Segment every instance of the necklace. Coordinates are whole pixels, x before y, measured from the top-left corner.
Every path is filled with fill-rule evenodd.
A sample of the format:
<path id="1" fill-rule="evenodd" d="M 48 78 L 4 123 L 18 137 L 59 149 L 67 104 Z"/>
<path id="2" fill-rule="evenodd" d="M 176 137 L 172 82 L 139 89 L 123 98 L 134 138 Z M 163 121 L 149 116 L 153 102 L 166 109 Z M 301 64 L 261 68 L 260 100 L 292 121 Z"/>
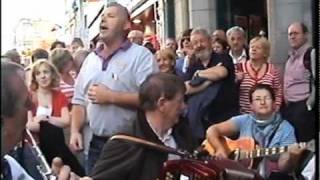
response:
<path id="1" fill-rule="evenodd" d="M 249 63 L 251 68 L 257 78 L 259 72 L 262 68 L 264 64 L 264 63 L 259 67 L 257 68 L 253 67 L 253 66 L 251 62 Z"/>

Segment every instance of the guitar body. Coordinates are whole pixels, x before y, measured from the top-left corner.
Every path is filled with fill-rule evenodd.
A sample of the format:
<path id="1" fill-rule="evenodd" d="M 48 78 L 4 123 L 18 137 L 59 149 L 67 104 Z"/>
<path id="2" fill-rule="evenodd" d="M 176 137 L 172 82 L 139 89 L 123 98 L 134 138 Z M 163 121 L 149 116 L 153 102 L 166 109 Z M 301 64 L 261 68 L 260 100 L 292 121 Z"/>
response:
<path id="1" fill-rule="evenodd" d="M 224 147 L 230 159 L 237 161 L 238 161 L 245 166 L 251 169 L 257 167 L 258 164 L 262 157 L 266 157 L 269 156 L 283 153 L 289 150 L 289 146 L 276 147 L 264 148 L 259 148 L 255 143 L 254 139 L 249 137 L 245 138 L 241 138 L 237 140 L 232 140 L 228 138 L 224 137 L 223 136 L 220 140 Z M 300 148 L 306 148 L 314 153 L 315 149 L 315 140 L 312 140 L 308 142 L 301 142 L 297 144 Z M 206 139 L 202 144 L 202 149 L 208 152 L 211 156 L 215 156 L 216 151 L 215 150 Z"/>
<path id="2" fill-rule="evenodd" d="M 230 159 L 238 161 L 246 167 L 250 168 L 254 168 L 252 167 L 257 163 L 254 163 L 253 159 L 239 159 L 239 153 L 246 151 L 248 152 L 254 150 L 256 147 L 255 142 L 253 138 L 247 137 L 240 138 L 236 140 L 232 140 L 226 137 L 222 137 L 220 140 L 220 141 L 223 145 L 226 151 L 229 156 L 229 160 Z M 205 140 L 202 144 L 203 149 L 207 151 L 211 156 L 215 156 L 215 154 L 216 150 L 211 146 L 207 140 Z"/>

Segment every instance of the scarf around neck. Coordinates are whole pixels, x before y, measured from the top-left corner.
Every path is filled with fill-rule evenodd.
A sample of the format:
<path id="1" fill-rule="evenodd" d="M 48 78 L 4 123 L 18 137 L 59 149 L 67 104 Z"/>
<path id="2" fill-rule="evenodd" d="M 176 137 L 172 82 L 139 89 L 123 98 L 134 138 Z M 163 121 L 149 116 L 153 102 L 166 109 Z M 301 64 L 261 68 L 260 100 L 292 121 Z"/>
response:
<path id="1" fill-rule="evenodd" d="M 252 131 L 253 138 L 258 142 L 261 147 L 267 147 L 270 145 L 270 141 L 272 141 L 272 139 L 270 139 L 271 134 L 278 129 L 278 123 L 279 125 L 282 121 L 281 115 L 278 113 L 273 113 L 270 118 L 265 120 L 261 120 L 257 119 L 256 115 L 252 114 L 250 114 L 250 117 L 253 122 Z"/>

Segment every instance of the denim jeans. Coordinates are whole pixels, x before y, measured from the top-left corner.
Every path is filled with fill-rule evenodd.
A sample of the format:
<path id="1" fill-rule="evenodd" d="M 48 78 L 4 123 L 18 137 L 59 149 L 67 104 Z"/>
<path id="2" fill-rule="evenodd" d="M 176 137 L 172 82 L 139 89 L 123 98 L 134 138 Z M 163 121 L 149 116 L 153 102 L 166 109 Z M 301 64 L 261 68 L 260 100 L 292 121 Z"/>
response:
<path id="1" fill-rule="evenodd" d="M 89 172 L 88 159 L 88 153 L 86 153 L 83 151 L 79 152 L 77 152 L 76 156 L 80 164 L 84 167 L 85 173 L 87 176 Z"/>
<path id="2" fill-rule="evenodd" d="M 107 137 L 103 137 L 103 138 L 93 135 L 90 144 L 88 158 L 88 170 L 89 174 L 90 174 L 101 153 L 104 145 L 107 141 L 108 139 Z"/>

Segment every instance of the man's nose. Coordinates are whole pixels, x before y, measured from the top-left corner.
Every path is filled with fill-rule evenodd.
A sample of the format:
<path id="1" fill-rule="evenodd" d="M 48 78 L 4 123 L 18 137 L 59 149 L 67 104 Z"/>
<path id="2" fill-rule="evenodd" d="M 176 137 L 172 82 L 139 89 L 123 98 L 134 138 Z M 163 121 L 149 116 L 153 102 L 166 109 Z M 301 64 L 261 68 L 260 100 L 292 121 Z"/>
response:
<path id="1" fill-rule="evenodd" d="M 194 48 L 198 48 L 201 47 L 201 43 L 199 42 L 193 42 L 193 44 Z"/>
<path id="2" fill-rule="evenodd" d="M 266 103 L 266 99 L 261 99 L 260 102 L 260 104 L 265 104 Z"/>

